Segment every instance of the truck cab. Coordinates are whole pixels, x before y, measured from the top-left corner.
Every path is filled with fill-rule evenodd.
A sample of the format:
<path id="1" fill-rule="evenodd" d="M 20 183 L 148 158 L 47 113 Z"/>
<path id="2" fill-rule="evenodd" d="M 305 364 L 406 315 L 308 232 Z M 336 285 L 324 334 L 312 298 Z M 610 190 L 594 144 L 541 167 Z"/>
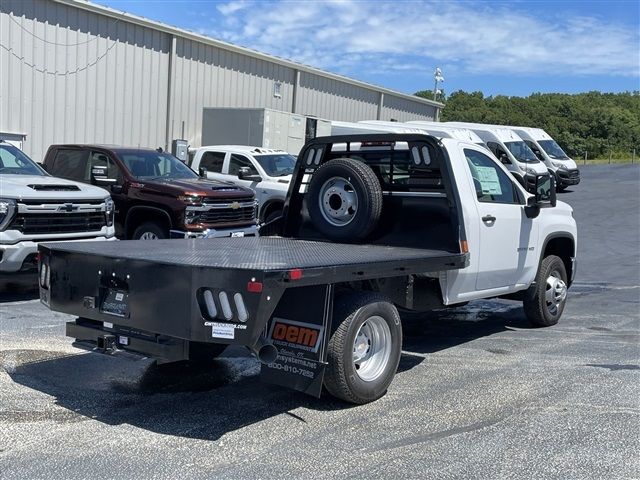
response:
<path id="1" fill-rule="evenodd" d="M 576 185 L 580 183 L 580 173 L 575 161 L 569 157 L 551 136 L 546 133 L 543 129 L 537 128 L 512 126 L 511 129 L 521 136 L 534 153 L 548 168 L 550 173 L 554 175 L 559 192 L 572 185 Z"/>
<path id="2" fill-rule="evenodd" d="M 44 167 L 50 173 L 68 179 L 98 186 L 111 193 L 116 207 L 116 224 L 118 236 L 123 239 L 156 240 L 170 238 L 185 238 L 257 235 L 256 206 L 254 193 L 249 189 L 229 183 L 202 179 L 191 169 L 169 153 L 152 149 L 98 145 L 52 145 L 45 156 Z"/>
<path id="3" fill-rule="evenodd" d="M 296 161 L 295 157 L 285 151 L 281 150 L 250 146 L 230 145 L 217 145 L 196 148 L 191 165 L 192 169 L 209 179 L 229 182 L 252 189 L 255 193 L 259 208 L 258 217 L 261 222 L 268 222 L 281 215 L 287 193 Z"/>

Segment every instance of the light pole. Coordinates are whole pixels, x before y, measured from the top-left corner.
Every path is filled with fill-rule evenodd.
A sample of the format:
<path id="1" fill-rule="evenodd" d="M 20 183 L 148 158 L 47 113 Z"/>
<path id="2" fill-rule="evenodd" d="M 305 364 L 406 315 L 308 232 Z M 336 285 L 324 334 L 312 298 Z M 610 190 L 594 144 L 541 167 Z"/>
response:
<path id="1" fill-rule="evenodd" d="M 444 82 L 444 78 L 441 69 L 437 66 L 434 72 L 434 79 L 433 100 L 437 102 L 437 95 L 443 93 L 438 87 L 438 83 Z M 439 121 L 439 109 L 436 109 L 436 116 L 435 121 Z"/>
<path id="2" fill-rule="evenodd" d="M 434 72 L 434 80 L 433 99 L 437 101 L 437 93 L 441 93 L 438 89 L 438 85 L 440 82 L 444 82 L 444 77 L 443 77 L 441 69 L 437 67 Z"/>

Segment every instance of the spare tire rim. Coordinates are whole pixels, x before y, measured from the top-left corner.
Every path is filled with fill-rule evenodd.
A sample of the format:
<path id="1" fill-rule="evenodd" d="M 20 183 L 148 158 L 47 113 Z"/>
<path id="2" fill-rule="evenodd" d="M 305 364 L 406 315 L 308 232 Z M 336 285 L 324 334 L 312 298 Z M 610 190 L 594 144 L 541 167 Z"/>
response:
<path id="1" fill-rule="evenodd" d="M 567 293 L 567 287 L 560 274 L 557 270 L 553 270 L 550 274 L 546 281 L 545 292 L 545 301 L 546 307 L 549 313 L 554 316 L 558 314 L 559 310 L 566 299 Z"/>
<path id="2" fill-rule="evenodd" d="M 372 316 L 365 321 L 359 328 L 354 340 L 352 359 L 356 373 L 363 381 L 373 381 L 380 377 L 386 370 L 391 355 L 392 345 L 391 331 L 386 321 L 381 316 Z"/>
<path id="3" fill-rule="evenodd" d="M 149 231 L 145 231 L 140 237 L 140 240 L 156 240 L 160 238 L 154 233 Z"/>
<path id="4" fill-rule="evenodd" d="M 321 187 L 319 196 L 320 210 L 326 221 L 335 226 L 344 226 L 349 224 L 355 218 L 358 208 L 358 198 L 352 183 L 341 177 L 332 177 L 325 182 Z"/>

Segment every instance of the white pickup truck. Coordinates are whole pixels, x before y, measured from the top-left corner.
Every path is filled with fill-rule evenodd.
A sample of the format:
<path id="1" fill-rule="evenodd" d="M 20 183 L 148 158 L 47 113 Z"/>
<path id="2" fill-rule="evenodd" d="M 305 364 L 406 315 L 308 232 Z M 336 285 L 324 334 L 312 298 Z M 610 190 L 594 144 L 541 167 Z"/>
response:
<path id="1" fill-rule="evenodd" d="M 261 222 L 268 222 L 281 215 L 292 174 L 296 161 L 295 157 L 284 151 L 259 147 L 232 145 L 220 145 L 196 148 L 191 165 L 191 168 L 207 178 L 226 181 L 254 190 L 258 204 L 258 217 Z"/>
<path id="2" fill-rule="evenodd" d="M 396 372 L 402 349 L 402 326 L 398 309 L 427 311 L 476 299 L 502 297 L 523 301 L 524 313 L 534 326 L 551 326 L 560 320 L 575 271 L 577 233 L 571 207 L 555 200 L 555 186 L 549 174 L 535 176 L 535 194 L 529 194 L 483 146 L 450 138 L 437 139 L 423 134 L 367 134 L 316 138 L 305 145 L 297 160 L 282 217 L 264 225 L 261 237 L 217 239 L 205 242 L 194 240 L 157 241 L 153 249 L 137 241 L 97 248 L 95 244 L 50 244 L 41 246 L 41 301 L 51 309 L 80 317 L 67 324 L 67 335 L 96 350 L 109 354 L 123 350 L 156 359 L 160 363 L 211 358 L 231 344 L 247 346 L 262 362 L 261 379 L 319 396 L 324 385 L 332 395 L 351 403 L 367 403 L 385 394 Z"/>
<path id="3" fill-rule="evenodd" d="M 36 256 L 38 243 L 45 241 L 74 240 L 115 240 L 115 231 L 113 225 L 114 210 L 111 198 L 103 189 L 66 180 L 52 177 L 16 147 L 0 141 L 0 279 L 11 280 L 16 279 L 19 274 L 28 274 L 36 271 L 37 265 Z"/>

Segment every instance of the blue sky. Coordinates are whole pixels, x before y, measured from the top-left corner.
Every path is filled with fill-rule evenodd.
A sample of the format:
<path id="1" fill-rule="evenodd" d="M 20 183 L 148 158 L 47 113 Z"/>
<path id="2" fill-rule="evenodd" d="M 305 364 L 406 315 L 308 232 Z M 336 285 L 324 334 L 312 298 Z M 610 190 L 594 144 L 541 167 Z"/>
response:
<path id="1" fill-rule="evenodd" d="M 487 95 L 527 95 L 534 92 L 580 92 L 594 90 L 613 92 L 640 89 L 640 2 L 634 1 L 477 1 L 381 0 L 292 1 L 228 0 L 97 0 L 100 4 L 312 66 L 408 93 L 433 88 L 433 69 L 440 66 L 445 78 L 443 89 L 449 93 L 456 90 L 482 91 Z"/>

